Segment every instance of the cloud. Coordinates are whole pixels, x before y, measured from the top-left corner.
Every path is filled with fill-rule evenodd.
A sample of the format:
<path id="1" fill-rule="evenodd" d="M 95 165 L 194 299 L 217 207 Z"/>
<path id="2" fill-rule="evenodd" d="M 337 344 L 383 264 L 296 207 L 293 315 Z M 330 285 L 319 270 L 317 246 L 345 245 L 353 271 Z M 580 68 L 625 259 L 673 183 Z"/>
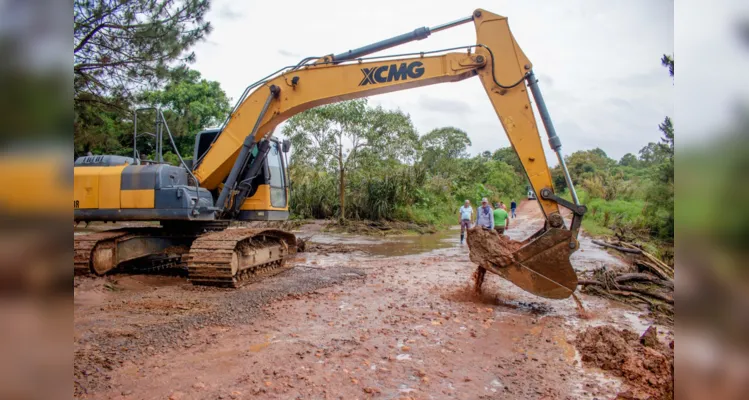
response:
<path id="1" fill-rule="evenodd" d="M 617 79 L 615 80 L 616 84 L 630 88 L 642 88 L 644 89 L 662 86 L 666 82 L 670 83 L 673 81 L 665 68 L 658 66 L 660 67 L 654 68 L 647 72 L 631 74 Z"/>
<path id="2" fill-rule="evenodd" d="M 276 51 L 279 52 L 277 53 L 285 57 L 296 58 L 302 59 L 301 58 L 303 57 L 299 54 L 291 51 L 283 50 L 285 49 L 280 49 Z"/>
<path id="3" fill-rule="evenodd" d="M 419 104 L 424 109 L 431 112 L 459 114 L 470 112 L 471 108 L 469 104 L 463 101 L 451 99 L 445 99 L 428 96 L 421 96 Z"/>
<path id="4" fill-rule="evenodd" d="M 539 84 L 543 86 L 544 87 L 552 88 L 554 85 L 554 81 L 551 76 L 544 74 L 538 74 L 537 77 Z"/>
<path id="5" fill-rule="evenodd" d="M 606 101 L 606 102 L 611 105 L 618 109 L 631 110 L 633 105 L 629 102 L 620 98 L 611 98 Z"/>
<path id="6" fill-rule="evenodd" d="M 220 9 L 218 14 L 221 19 L 230 20 L 237 20 L 242 18 L 243 14 L 240 12 L 233 10 L 230 6 L 226 5 L 225 5 Z"/>

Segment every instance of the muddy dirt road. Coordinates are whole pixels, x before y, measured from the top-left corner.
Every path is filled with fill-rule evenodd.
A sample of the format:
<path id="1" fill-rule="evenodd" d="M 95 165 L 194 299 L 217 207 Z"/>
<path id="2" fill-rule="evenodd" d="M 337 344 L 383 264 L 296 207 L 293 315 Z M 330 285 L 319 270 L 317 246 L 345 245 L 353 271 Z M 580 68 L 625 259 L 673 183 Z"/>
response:
<path id="1" fill-rule="evenodd" d="M 313 252 L 300 254 L 293 269 L 262 282 L 236 290 L 194 287 L 180 276 L 118 274 L 102 278 L 75 278 L 74 384 L 76 397 L 110 399 L 233 399 L 256 398 L 283 399 L 445 399 L 570 399 L 614 398 L 621 390 L 622 382 L 605 372 L 583 366 L 573 341 L 578 333 L 590 326 L 609 325 L 642 333 L 649 325 L 637 310 L 596 297 L 579 294 L 589 315 L 581 318 L 572 299 L 555 301 L 537 298 L 492 275 L 488 275 L 481 298 L 471 292 L 471 276 L 476 266 L 468 260 L 468 248 L 460 245 L 458 229 L 431 235 L 383 240 L 317 233 L 311 238 Z M 623 264 L 585 239 L 571 263 L 579 270 Z M 513 239 L 524 239 L 542 224 L 536 202 L 524 202 L 508 233 Z M 674 336 L 666 327 L 659 327 L 663 341 Z"/>

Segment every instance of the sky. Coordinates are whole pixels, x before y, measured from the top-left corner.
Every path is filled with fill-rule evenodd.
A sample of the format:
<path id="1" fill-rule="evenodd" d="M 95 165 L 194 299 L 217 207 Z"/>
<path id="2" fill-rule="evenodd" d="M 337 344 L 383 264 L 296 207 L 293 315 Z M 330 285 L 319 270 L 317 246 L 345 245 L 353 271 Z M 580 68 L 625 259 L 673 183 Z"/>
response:
<path id="1" fill-rule="evenodd" d="M 422 26 L 430 27 L 471 15 L 474 9 L 481 8 L 508 17 L 511 30 L 520 46 L 532 62 L 551 116 L 562 142 L 564 154 L 600 147 L 612 158 L 618 159 L 627 153 L 636 153 L 649 142 L 660 140 L 658 125 L 667 116 L 674 116 L 674 81 L 660 62 L 662 54 L 674 54 L 674 2 L 669 0 L 555 1 L 385 1 L 364 3 L 347 0 L 288 1 L 282 2 L 213 0 L 207 19 L 213 24 L 213 32 L 194 48 L 197 60 L 192 66 L 207 79 L 218 81 L 234 102 L 248 85 L 283 66 L 296 63 L 303 57 L 338 53 L 411 31 Z M 407 112 L 421 136 L 434 128 L 453 126 L 466 131 L 472 143 L 469 151 L 473 155 L 509 146 L 509 142 L 478 78 L 472 78 L 456 83 L 447 83 L 370 97 L 371 104 Z M 435 33 L 428 38 L 384 51 L 380 54 L 426 51 L 472 44 L 476 41 L 473 23 Z M 546 156 L 551 166 L 557 164 L 539 120 Z"/>

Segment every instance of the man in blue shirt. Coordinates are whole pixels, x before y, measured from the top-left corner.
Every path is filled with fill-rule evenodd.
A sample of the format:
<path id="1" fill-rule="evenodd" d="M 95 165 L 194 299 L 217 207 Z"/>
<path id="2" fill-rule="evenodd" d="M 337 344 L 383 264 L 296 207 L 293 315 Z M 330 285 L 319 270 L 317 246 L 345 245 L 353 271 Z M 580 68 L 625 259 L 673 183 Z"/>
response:
<path id="1" fill-rule="evenodd" d="M 462 244 L 464 240 L 465 231 L 470 228 L 470 223 L 472 218 L 473 210 L 471 206 L 469 200 L 465 200 L 464 205 L 459 209 L 460 217 L 459 223 L 461 228 L 461 232 L 460 243 Z"/>
<path id="2" fill-rule="evenodd" d="M 478 208 L 477 213 L 476 225 L 479 225 L 489 229 L 494 229 L 494 218 L 493 211 L 491 207 L 488 202 L 487 198 L 482 198 L 482 205 Z"/>

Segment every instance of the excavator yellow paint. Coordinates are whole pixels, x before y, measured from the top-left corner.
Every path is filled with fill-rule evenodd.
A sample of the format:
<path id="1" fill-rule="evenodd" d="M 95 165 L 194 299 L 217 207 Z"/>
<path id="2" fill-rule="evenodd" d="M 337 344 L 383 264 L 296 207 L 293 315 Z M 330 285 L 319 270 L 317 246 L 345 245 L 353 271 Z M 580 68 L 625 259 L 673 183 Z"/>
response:
<path id="1" fill-rule="evenodd" d="M 73 198 L 74 208 L 91 209 L 99 208 L 99 176 L 105 167 L 80 167 L 74 169 L 74 179 Z M 112 193 L 119 197 L 119 186 L 116 191 Z"/>
<path id="2" fill-rule="evenodd" d="M 155 198 L 155 193 L 154 189 L 140 189 L 136 190 L 123 190 L 120 192 L 121 204 L 121 208 L 146 209 L 154 208 Z"/>
<path id="3" fill-rule="evenodd" d="M 510 30 L 507 18 L 483 11 L 480 17 L 474 17 L 478 42 L 487 46 L 492 52 L 481 46 L 476 52 L 493 59 L 493 68 L 484 68 L 479 70 L 478 74 L 498 116 L 507 116 L 499 119 L 513 147 L 525 169 L 531 184 L 538 191 L 543 187 L 553 188 L 551 175 L 548 168 L 541 140 L 526 85 L 522 82 L 526 73 L 532 69 L 532 65 L 519 46 Z M 559 207 L 555 202 L 538 198 L 545 216 L 559 212 Z M 519 81 L 522 83 L 507 89 L 496 86 L 495 80 L 504 86 L 509 86 Z M 515 59 L 515 62 L 507 62 L 508 59 Z"/>
<path id="4" fill-rule="evenodd" d="M 122 207 L 121 203 L 120 194 L 121 175 L 126 165 L 121 166 L 101 167 L 96 166 L 88 167 L 78 167 L 74 168 L 74 186 L 73 190 L 74 200 L 74 208 L 87 209 L 118 209 Z"/>
<path id="5" fill-rule="evenodd" d="M 104 209 L 118 209 L 122 207 L 120 198 L 121 178 L 122 172 L 127 165 L 122 165 L 108 168 L 104 167 L 100 167 L 103 169 L 99 172 L 99 208 Z"/>
<path id="6" fill-rule="evenodd" d="M 273 207 L 270 200 L 270 185 L 266 184 L 258 186 L 254 195 L 246 199 L 241 206 L 239 210 L 251 211 L 258 210 L 289 211 L 288 202 L 286 207 Z M 286 194 L 288 200 L 288 190 Z"/>

